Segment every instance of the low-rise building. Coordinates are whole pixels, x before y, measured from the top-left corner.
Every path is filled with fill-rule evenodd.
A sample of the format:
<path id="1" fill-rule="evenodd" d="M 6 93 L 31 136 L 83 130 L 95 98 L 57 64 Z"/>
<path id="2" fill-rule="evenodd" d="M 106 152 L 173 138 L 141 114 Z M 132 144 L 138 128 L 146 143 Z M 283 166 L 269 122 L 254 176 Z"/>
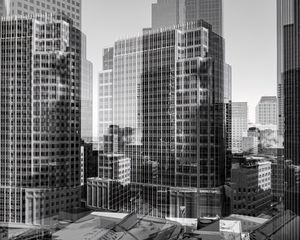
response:
<path id="1" fill-rule="evenodd" d="M 234 163 L 232 167 L 232 186 L 233 190 L 232 213 L 253 216 L 257 216 L 265 210 L 267 210 L 270 208 L 272 200 L 271 189 L 271 162 L 266 160 L 264 157 L 245 157 L 240 159 L 239 163 Z"/>

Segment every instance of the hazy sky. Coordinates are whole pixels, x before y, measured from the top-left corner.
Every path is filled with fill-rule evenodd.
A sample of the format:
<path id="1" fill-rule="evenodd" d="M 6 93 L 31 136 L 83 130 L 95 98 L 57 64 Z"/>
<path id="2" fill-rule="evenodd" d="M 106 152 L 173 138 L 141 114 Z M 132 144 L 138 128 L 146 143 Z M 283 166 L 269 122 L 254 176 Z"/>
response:
<path id="1" fill-rule="evenodd" d="M 232 65 L 233 73 L 233 101 L 247 101 L 250 107 L 249 116 L 250 120 L 254 122 L 255 116 L 255 107 L 261 96 L 266 95 L 276 95 L 276 0 L 224 0 L 224 35 L 226 43 L 226 62 Z M 151 3 L 157 0 L 83 0 L 83 10 L 82 14 L 83 20 L 83 31 L 87 36 L 87 49 L 88 59 L 92 61 L 94 65 L 94 110 L 95 116 L 97 111 L 97 84 L 98 74 L 102 69 L 101 62 L 102 48 L 112 45 L 116 39 L 123 37 L 136 35 L 142 28 L 151 26 Z M 95 131 L 97 124 L 96 119 L 94 116 L 94 123 Z"/>

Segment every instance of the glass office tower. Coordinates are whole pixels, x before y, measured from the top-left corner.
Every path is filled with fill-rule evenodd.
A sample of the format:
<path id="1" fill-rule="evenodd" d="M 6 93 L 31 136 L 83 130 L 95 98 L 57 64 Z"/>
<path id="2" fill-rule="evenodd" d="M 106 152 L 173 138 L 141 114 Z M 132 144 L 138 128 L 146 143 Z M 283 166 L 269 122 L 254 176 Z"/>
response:
<path id="1" fill-rule="evenodd" d="M 284 38 L 283 33 L 285 25 L 292 24 L 294 23 L 294 0 L 277 0 L 277 87 L 278 109 L 278 118 L 279 142 L 283 143 L 284 134 L 285 130 L 284 121 L 285 121 L 284 116 L 284 85 L 283 81 L 284 63 Z"/>
<path id="2" fill-rule="evenodd" d="M 282 78 L 284 93 L 284 106 L 285 128 L 285 139 L 284 137 L 285 155 L 286 159 L 292 160 L 293 164 L 300 165 L 300 154 L 299 150 L 300 136 L 300 123 L 299 119 L 300 109 L 300 104 L 298 95 L 300 91 L 298 82 L 299 80 L 300 56 L 299 51 L 300 53 L 300 29 L 299 31 L 300 23 L 300 16 L 299 18 L 300 10 L 300 0 L 294 0 L 293 5 L 291 12 L 287 10 L 286 14 L 293 13 L 293 22 L 288 24 L 283 25 L 282 33 L 283 39 L 282 74 Z"/>
<path id="3" fill-rule="evenodd" d="M 47 0 L 32 0 L 28 1 L 10 0 L 0 0 L 0 16 L 5 16 L 41 14 L 57 14 L 64 13 L 68 18 L 72 19 L 74 27 L 81 29 L 82 14 L 81 13 L 82 9 L 82 5 L 81 0 L 55 0 L 51 1 Z M 86 142 L 92 142 L 93 131 L 92 127 L 93 127 L 92 119 L 93 119 L 92 113 L 93 109 L 93 94 L 92 90 L 93 84 L 93 64 L 87 60 L 86 55 L 86 36 L 82 32 L 81 47 L 81 54 L 82 60 L 81 67 L 82 65 L 81 74 L 82 74 L 81 79 L 81 100 L 81 111 L 82 115 L 81 122 L 81 138 Z M 5 12 L 1 15 L 1 4 L 4 6 Z"/>
<path id="4" fill-rule="evenodd" d="M 289 1 L 277 1 L 278 23 L 278 54 L 279 88 L 284 94 L 279 96 L 284 104 L 279 106 L 279 111 L 282 111 L 281 107 L 283 106 L 284 128 L 284 139 L 285 161 L 285 166 L 286 170 L 285 179 L 286 184 L 284 189 L 285 193 L 284 201 L 286 210 L 287 209 L 291 210 L 299 215 L 300 211 L 299 203 L 300 197 L 300 185 L 297 176 L 297 170 L 300 164 L 300 121 L 299 117 L 300 113 L 300 104 L 299 97 L 300 89 L 299 85 L 300 73 L 299 71 L 300 67 L 300 0 L 293 0 Z"/>
<path id="5" fill-rule="evenodd" d="M 210 25 L 202 20 L 180 26 L 159 31 L 145 31 L 142 36 L 119 40 L 114 44 L 113 57 L 112 90 L 112 128 L 114 133 L 108 138 L 103 137 L 105 146 L 107 138 L 112 144 L 111 151 L 122 155 L 130 160 L 131 167 L 130 192 L 123 186 L 119 185 L 118 190 L 122 189 L 127 192 L 120 193 L 127 198 L 125 207 L 118 210 L 134 211 L 159 217 L 173 216 L 180 217 L 220 216 L 224 214 L 224 202 L 223 187 L 225 180 L 225 141 L 224 130 L 225 126 L 224 115 L 224 72 L 223 39 L 213 32 Z M 102 173 L 97 181 L 107 182 Z M 101 72 L 101 87 L 104 79 Z M 93 189 L 89 198 L 93 198 Z"/>
<path id="6" fill-rule="evenodd" d="M 86 50 L 86 40 L 87 42 L 86 36 L 83 32 L 81 38 L 81 56 L 82 60 L 81 65 L 81 138 L 86 142 L 92 142 L 93 132 L 93 63 L 88 60 L 87 61 Z"/>
<path id="7" fill-rule="evenodd" d="M 81 33 L 68 20 L 61 16 L 53 17 L 49 14 L 27 17 L 18 16 L 0 19 L 1 33 L 0 47 L 1 63 L 0 67 L 1 75 L 1 135 L 0 142 L 1 146 L 0 187 L 0 222 L 15 226 L 20 224 L 35 225 L 49 225 L 53 216 L 57 215 L 62 211 L 70 210 L 80 205 L 80 68 L 80 39 Z"/>
<path id="8" fill-rule="evenodd" d="M 216 33 L 220 36 L 223 36 L 223 1 L 221 0 L 186 0 L 186 22 L 194 21 L 198 19 L 202 19 L 212 25 L 212 31 Z"/>
<path id="9" fill-rule="evenodd" d="M 220 36 L 223 36 L 223 0 L 158 0 L 157 3 L 152 4 L 152 28 L 156 29 L 173 26 L 179 24 L 196 21 L 201 19 L 207 22 L 212 25 L 212 30 Z"/>
<path id="10" fill-rule="evenodd" d="M 28 1 L 12 0 L 0 0 L 0 12 L 1 10 L 1 5 L 5 7 L 2 8 L 5 9 L 4 14 L 0 16 L 13 15 L 20 15 L 37 14 L 54 13 L 56 14 L 63 13 L 74 21 L 74 27 L 81 29 L 81 0 L 71 0 L 73 1 L 59 0 L 52 1 L 46 0 L 32 0 Z"/>

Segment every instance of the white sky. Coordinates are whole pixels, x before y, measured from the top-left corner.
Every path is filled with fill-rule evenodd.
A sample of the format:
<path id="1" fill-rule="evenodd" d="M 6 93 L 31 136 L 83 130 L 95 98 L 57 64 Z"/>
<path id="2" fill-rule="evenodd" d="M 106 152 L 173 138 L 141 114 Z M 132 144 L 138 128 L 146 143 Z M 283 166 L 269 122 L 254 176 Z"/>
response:
<path id="1" fill-rule="evenodd" d="M 255 121 L 255 107 L 262 95 L 276 95 L 276 0 L 224 0 L 224 35 L 226 43 L 226 61 L 232 65 L 233 73 L 233 101 L 247 101 L 249 104 L 249 116 L 251 121 Z M 151 3 L 156 0 L 83 0 L 82 25 L 83 31 L 87 36 L 87 53 L 88 59 L 92 61 L 94 65 L 94 136 L 97 132 L 97 84 L 98 74 L 102 69 L 101 63 L 102 48 L 112 45 L 115 40 L 121 37 L 136 35 L 142 28 L 151 26 Z"/>

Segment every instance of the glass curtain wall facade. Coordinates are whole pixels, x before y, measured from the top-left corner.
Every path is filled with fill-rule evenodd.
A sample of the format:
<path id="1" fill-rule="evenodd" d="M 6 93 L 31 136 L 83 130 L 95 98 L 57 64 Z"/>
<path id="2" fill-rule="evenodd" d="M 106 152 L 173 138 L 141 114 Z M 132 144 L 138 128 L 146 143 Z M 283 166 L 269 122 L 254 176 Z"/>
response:
<path id="1" fill-rule="evenodd" d="M 290 24 L 294 24 L 294 0 L 277 0 L 277 87 L 278 109 L 278 122 L 279 136 L 281 137 L 280 141 L 283 142 L 284 132 L 285 128 L 284 123 L 285 122 L 284 115 L 284 85 L 283 81 L 284 63 L 284 26 Z"/>
<path id="2" fill-rule="evenodd" d="M 27 1 L 21 0 L 23 1 L 17 0 L 0 0 L 0 4 L 4 5 L 4 9 L 6 9 L 6 15 L 18 15 L 39 14 L 51 13 L 60 14 L 64 14 L 70 18 L 74 21 L 74 27 L 81 29 L 81 0 L 42 0 L 33 0 Z"/>
<path id="3" fill-rule="evenodd" d="M 223 0 L 184 0 L 186 1 L 185 5 L 186 9 L 186 22 L 188 22 L 195 21 L 201 19 L 207 22 L 212 25 L 212 31 L 219 35 L 219 36 L 223 36 Z"/>
<path id="4" fill-rule="evenodd" d="M 158 0 L 157 3 L 153 3 L 152 6 L 152 29 L 157 29 L 174 26 L 175 25 L 184 23 L 186 18 L 185 3 L 186 0 Z"/>
<path id="5" fill-rule="evenodd" d="M 242 152 L 242 138 L 247 135 L 248 125 L 248 106 L 247 102 L 233 102 L 232 105 L 232 152 L 236 153 L 241 152 Z"/>
<path id="6" fill-rule="evenodd" d="M 299 203 L 300 199 L 300 186 L 297 175 L 300 162 L 300 136 L 300 122 L 299 118 L 300 112 L 300 104 L 299 97 L 300 89 L 299 85 L 300 73 L 300 0 L 281 1 L 277 0 L 278 24 L 278 52 L 279 92 L 284 94 L 277 96 L 282 99 L 279 102 L 279 116 L 283 111 L 284 126 L 284 130 L 285 172 L 284 201 L 284 207 L 299 215 L 300 211 Z M 297 229 L 296 228 L 290 233 L 296 238 Z"/>
<path id="7" fill-rule="evenodd" d="M 82 69 L 81 70 L 81 138 L 87 143 L 88 143 L 92 142 L 93 132 L 93 64 L 88 59 L 87 61 L 86 50 L 86 36 L 83 32 L 81 38 L 81 56 L 82 60 L 81 65 Z"/>
<path id="8" fill-rule="evenodd" d="M 34 225 L 51 225 L 51 218 L 63 211 L 78 207 L 80 202 L 80 58 L 80 32 L 65 18 L 60 16 L 54 17 L 46 15 L 39 15 L 34 17 L 9 17 L 1 19 L 0 24 L 1 38 L 0 42 L 1 60 L 0 68 L 1 72 L 1 126 L 0 205 L 0 222 L 15 225 L 23 224 Z"/>
<path id="9" fill-rule="evenodd" d="M 160 217 L 172 216 L 177 217 L 191 217 L 223 215 L 223 187 L 225 179 L 225 143 L 224 130 L 225 126 L 224 115 L 224 72 L 223 39 L 213 32 L 210 25 L 203 21 L 199 21 L 161 31 L 147 31 L 141 36 L 117 41 L 114 46 L 113 57 L 112 88 L 112 129 L 116 130 L 108 138 L 113 147 L 109 149 L 116 154 L 121 154 L 130 159 L 131 168 L 130 189 L 119 186 L 124 192 L 120 193 L 127 198 L 122 200 L 126 206 L 120 209 Z M 100 89 L 104 78 L 100 78 Z M 99 178 L 103 178 L 103 174 L 99 174 Z M 104 146 L 108 143 L 104 139 Z"/>
<path id="10" fill-rule="evenodd" d="M 300 103 L 298 95 L 300 91 L 299 85 L 299 81 L 300 55 L 300 19 L 299 15 L 300 13 L 300 0 L 294 0 L 293 6 L 294 16 L 294 22 L 283 26 L 283 74 L 284 96 L 284 105 L 285 127 L 285 139 L 284 137 L 285 155 L 286 159 L 292 160 L 293 164 L 300 165 L 300 154 L 299 150 L 300 136 Z"/>
<path id="11" fill-rule="evenodd" d="M 212 31 L 216 33 L 220 36 L 223 36 L 223 0 L 157 0 L 157 3 L 152 4 L 152 29 L 156 29 L 175 26 L 175 25 L 182 24 L 189 22 L 194 22 L 198 20 L 203 20 L 212 25 Z"/>
<path id="12" fill-rule="evenodd" d="M 48 14 L 62 14 L 71 19 L 74 27 L 81 30 L 81 18 L 82 5 L 81 0 L 27 0 L 29 1 L 21 0 L 3 0 L 4 6 L 6 10 L 6 14 L 4 14 L 8 16 L 21 15 Z M 81 98 L 82 99 L 81 106 L 82 117 L 81 122 L 81 138 L 86 142 L 92 142 L 93 132 L 92 112 L 93 104 L 93 94 L 92 90 L 93 84 L 93 66 L 91 62 L 87 60 L 86 55 L 86 36 L 82 32 L 81 47 L 82 47 L 81 52 L 82 61 L 81 66 L 82 66 L 81 75 L 81 83 L 82 87 Z M 1 6 L 1 0 L 0 3 Z"/>

